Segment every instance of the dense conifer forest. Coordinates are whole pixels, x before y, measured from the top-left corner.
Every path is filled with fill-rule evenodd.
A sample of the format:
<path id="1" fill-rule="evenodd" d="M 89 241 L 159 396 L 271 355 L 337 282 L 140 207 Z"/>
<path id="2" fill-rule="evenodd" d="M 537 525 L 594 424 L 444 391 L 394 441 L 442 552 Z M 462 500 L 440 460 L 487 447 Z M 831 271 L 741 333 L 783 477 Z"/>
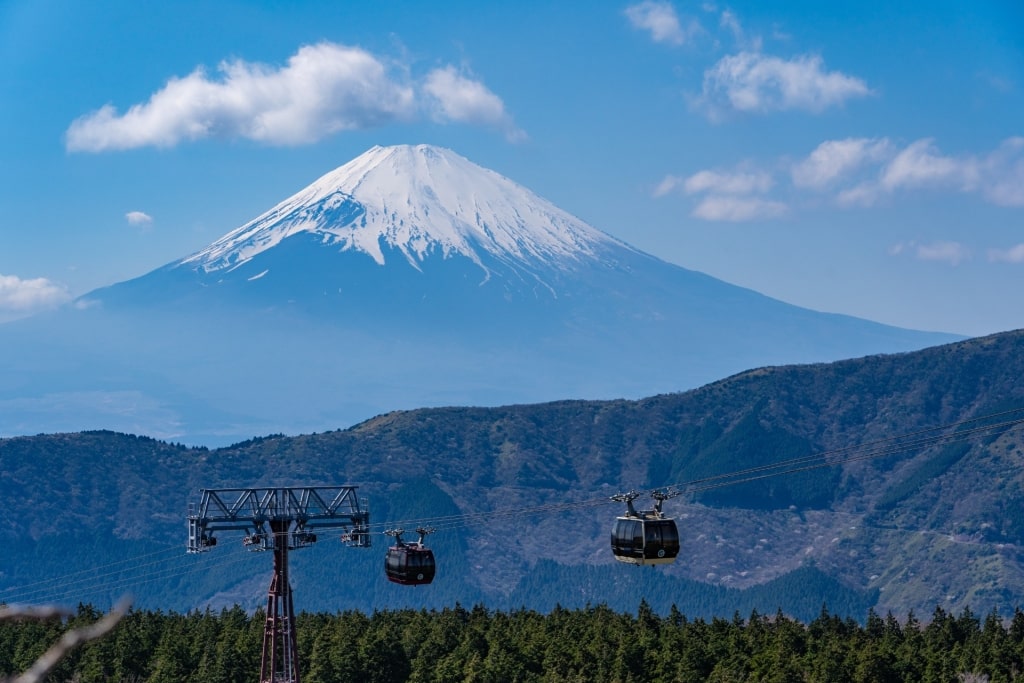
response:
<path id="1" fill-rule="evenodd" d="M 903 620 L 870 612 L 864 622 L 832 615 L 825 609 L 808 624 L 781 614 L 692 620 L 673 608 L 662 617 L 642 601 L 634 616 L 601 606 L 570 610 L 558 607 L 545 614 L 530 610 L 492 611 L 483 607 L 365 612 L 301 613 L 296 619 L 301 674 L 304 683 L 491 682 L 684 682 L 711 681 L 918 682 L 1007 681 L 1019 679 L 1024 669 L 1024 611 L 1002 616 L 996 610 L 981 619 L 968 609 L 956 615 L 938 608 L 924 620 L 910 613 Z M 252 615 L 237 607 L 218 612 L 130 611 L 110 634 L 73 650 L 46 679 L 55 683 L 251 683 L 258 679 L 265 615 L 259 609 Z M 80 606 L 72 618 L 0 623 L 0 676 L 24 671 L 46 648 L 70 629 L 94 622 L 103 615 L 90 606 Z"/>

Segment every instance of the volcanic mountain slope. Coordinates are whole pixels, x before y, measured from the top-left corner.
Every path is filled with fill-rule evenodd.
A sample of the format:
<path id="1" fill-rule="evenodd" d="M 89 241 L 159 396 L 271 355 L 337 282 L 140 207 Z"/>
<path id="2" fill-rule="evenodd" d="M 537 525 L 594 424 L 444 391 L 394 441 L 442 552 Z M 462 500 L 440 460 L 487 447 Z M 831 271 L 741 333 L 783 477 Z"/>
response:
<path id="1" fill-rule="evenodd" d="M 449 151 L 427 146 L 376 148 L 328 174 L 257 219 L 232 232 L 200 252 L 175 264 L 210 272 L 232 270 L 293 235 L 305 232 L 315 236 L 324 244 L 368 254 L 379 265 L 386 265 L 383 249 L 397 250 L 414 269 L 433 255 L 467 258 L 481 269 L 481 285 L 492 275 L 484 261 L 505 263 L 512 271 L 531 267 L 556 271 L 570 268 L 576 261 L 598 258 L 603 247 L 629 248 L 591 227 L 524 188 Z"/>
<path id="2" fill-rule="evenodd" d="M 114 601 L 125 590 L 135 591 L 140 605 L 176 609 L 241 602 L 252 608 L 264 600 L 272 562 L 267 553 L 246 553 L 239 533 L 222 533 L 212 552 L 185 557 L 186 511 L 202 488 L 354 483 L 369 501 L 375 544 L 370 550 L 341 549 L 336 535 L 324 530 L 316 547 L 295 553 L 292 577 L 301 610 L 468 604 L 546 609 L 604 603 L 634 611 L 641 596 L 662 613 L 674 603 L 689 616 L 731 616 L 734 610 L 784 611 L 810 620 L 825 602 L 832 613 L 863 619 L 869 606 L 903 617 L 912 609 L 924 620 L 935 609 L 1013 612 L 1024 592 L 1024 443 L 1024 330 L 903 354 L 749 371 L 692 391 L 629 401 L 570 401 L 496 408 L 437 408 L 385 414 L 343 431 L 252 439 L 220 450 L 192 449 L 111 432 L 47 435 L 0 440 L 0 486 L 8 495 L 0 535 L 9 552 L 0 574 L 0 600 Z M 749 480 L 719 488 L 691 485 L 685 495 L 666 501 L 665 511 L 676 518 L 684 551 L 672 566 L 640 570 L 613 562 L 607 541 L 613 518 L 624 508 L 608 499 L 615 492 L 689 482 L 722 483 L 721 475 L 739 472 Z M 434 585 L 405 591 L 383 580 L 384 529 L 430 522 L 439 529 L 429 540 L 441 566 Z"/>
<path id="3" fill-rule="evenodd" d="M 345 425 L 391 409 L 439 405 L 495 405 L 557 399 L 635 397 L 690 388 L 751 367 L 829 360 L 916 349 L 954 339 L 951 335 L 917 332 L 795 307 L 647 255 L 577 219 L 524 188 L 445 149 L 422 145 L 372 149 L 200 251 L 141 277 L 92 292 L 76 302 L 75 310 L 0 328 L 1 364 L 0 435 L 104 427 L 211 445 L 262 433 L 311 431 Z"/>
<path id="4" fill-rule="evenodd" d="M 613 265 L 616 252 L 631 253 L 631 248 L 600 232 L 498 174 L 479 167 L 452 152 L 428 146 L 377 147 L 323 177 L 269 211 L 202 250 L 141 279 L 87 296 L 110 303 L 131 297 L 143 283 L 154 281 L 160 285 L 134 300 L 147 305 L 157 291 L 169 298 L 190 296 L 195 290 L 183 285 L 165 288 L 169 276 L 187 279 L 195 288 L 220 290 L 216 294 L 250 297 L 262 305 L 287 303 L 300 307 L 317 305 L 319 297 L 327 297 L 326 309 L 344 315 L 380 303 L 405 306 L 404 315 L 419 306 L 435 313 L 480 290 L 499 302 L 553 300 L 569 293 L 566 280 L 585 265 Z M 201 291 L 207 301 L 212 293 Z"/>

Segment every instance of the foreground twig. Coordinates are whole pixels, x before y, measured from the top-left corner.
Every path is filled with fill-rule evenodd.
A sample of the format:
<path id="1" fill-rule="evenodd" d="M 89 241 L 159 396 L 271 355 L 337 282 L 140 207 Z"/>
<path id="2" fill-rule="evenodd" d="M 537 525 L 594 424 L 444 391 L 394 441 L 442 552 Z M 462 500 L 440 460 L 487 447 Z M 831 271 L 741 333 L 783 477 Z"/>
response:
<path id="1" fill-rule="evenodd" d="M 95 623 L 71 630 L 63 634 L 60 640 L 43 653 L 27 671 L 16 677 L 0 679 L 0 683 L 40 683 L 45 677 L 69 651 L 83 643 L 101 638 L 115 627 L 130 607 L 130 600 L 122 599 L 109 613 Z M 44 619 L 56 616 L 65 616 L 71 614 L 66 610 L 50 606 L 38 607 L 14 607 L 0 610 L 0 620 L 28 618 L 33 619 Z"/>

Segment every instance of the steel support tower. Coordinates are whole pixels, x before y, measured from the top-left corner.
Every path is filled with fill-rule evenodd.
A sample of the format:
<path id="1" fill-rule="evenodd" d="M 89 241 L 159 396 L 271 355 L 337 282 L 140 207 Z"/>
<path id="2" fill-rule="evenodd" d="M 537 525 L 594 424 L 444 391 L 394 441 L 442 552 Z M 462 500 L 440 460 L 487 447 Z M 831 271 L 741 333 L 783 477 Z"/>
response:
<path id="1" fill-rule="evenodd" d="M 295 620 L 288 560 L 290 550 L 307 547 L 316 542 L 315 528 L 328 528 L 340 530 L 342 541 L 349 546 L 369 547 L 369 515 L 365 500 L 361 503 L 353 486 L 203 489 L 198 509 L 190 505 L 188 553 L 206 552 L 217 544 L 216 531 L 244 531 L 243 544 L 253 551 L 273 550 L 274 556 L 274 574 L 269 587 L 259 683 L 300 683 L 295 632 Z"/>

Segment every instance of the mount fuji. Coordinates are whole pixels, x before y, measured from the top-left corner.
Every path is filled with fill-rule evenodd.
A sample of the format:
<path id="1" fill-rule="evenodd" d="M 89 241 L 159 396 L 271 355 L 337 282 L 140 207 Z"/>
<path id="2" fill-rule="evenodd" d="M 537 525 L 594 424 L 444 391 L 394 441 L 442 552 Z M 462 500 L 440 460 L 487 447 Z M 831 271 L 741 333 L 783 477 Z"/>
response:
<path id="1" fill-rule="evenodd" d="M 274 430 L 292 433 L 342 427 L 388 410 L 439 405 L 493 405 L 573 398 L 630 398 L 689 389 L 752 367 L 822 361 L 913 350 L 954 340 L 955 336 L 895 328 L 860 319 L 799 308 L 658 259 L 588 225 L 521 186 L 446 149 L 423 145 L 373 148 L 201 250 L 140 277 L 91 292 L 62 312 L 1 325 L 0 434 L 107 428 L 214 446 Z"/>

